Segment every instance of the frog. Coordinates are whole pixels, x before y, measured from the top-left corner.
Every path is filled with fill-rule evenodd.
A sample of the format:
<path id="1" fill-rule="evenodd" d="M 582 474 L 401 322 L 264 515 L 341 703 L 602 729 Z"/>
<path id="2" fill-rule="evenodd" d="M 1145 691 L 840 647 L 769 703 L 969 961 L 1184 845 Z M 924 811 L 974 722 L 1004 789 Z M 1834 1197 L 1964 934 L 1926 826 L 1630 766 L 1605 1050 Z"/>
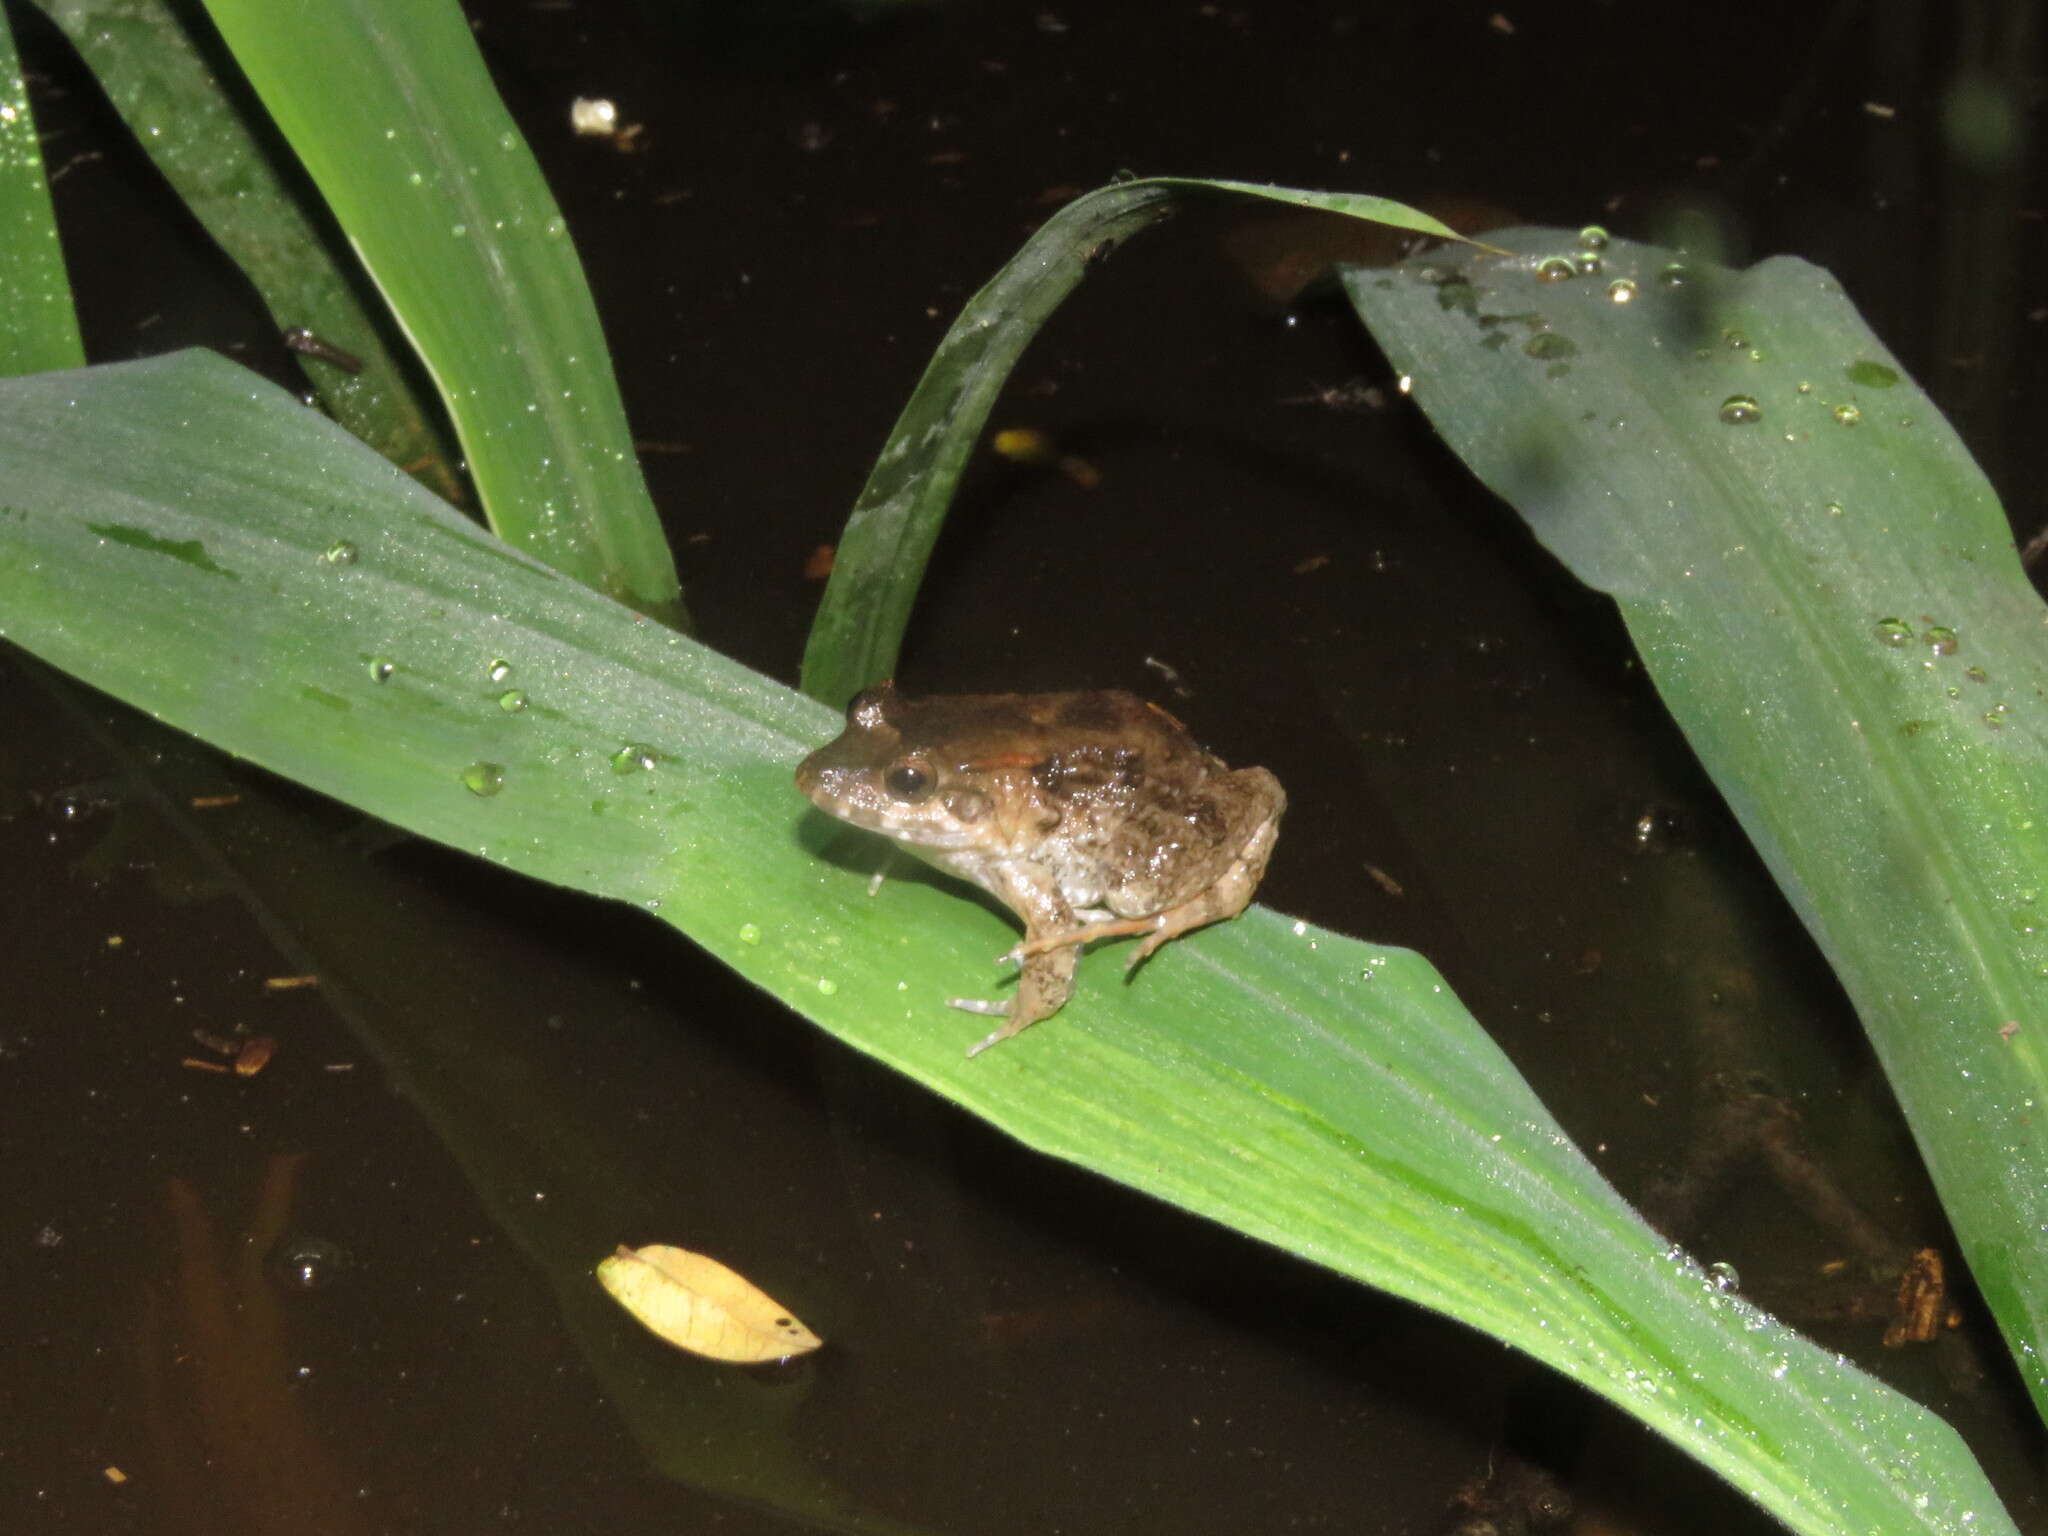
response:
<path id="1" fill-rule="evenodd" d="M 966 1052 L 971 1058 L 1057 1012 L 1072 996 L 1081 948 L 1099 939 L 1144 935 L 1125 966 L 1127 977 L 1165 944 L 1190 930 L 1234 918 L 1248 907 L 1273 851 L 1287 798 L 1276 776 L 1262 767 L 1231 768 L 1198 745 L 1182 723 L 1161 707 L 1124 690 L 903 697 L 891 680 L 868 688 L 850 701 L 842 734 L 808 756 L 796 770 L 796 785 L 818 808 L 990 893 L 1024 923 L 1024 938 L 998 960 L 1018 966 L 1017 984 L 1008 1001 L 948 998 L 950 1006 L 1003 1021 Z"/>

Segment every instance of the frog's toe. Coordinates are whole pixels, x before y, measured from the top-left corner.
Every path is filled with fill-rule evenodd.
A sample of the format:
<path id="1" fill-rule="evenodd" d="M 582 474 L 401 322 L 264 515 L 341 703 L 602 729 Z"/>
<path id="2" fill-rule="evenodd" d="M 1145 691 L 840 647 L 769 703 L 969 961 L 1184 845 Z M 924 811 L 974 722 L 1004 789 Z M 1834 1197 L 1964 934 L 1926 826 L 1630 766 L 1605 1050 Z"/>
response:
<path id="1" fill-rule="evenodd" d="M 1006 1026 L 992 1032 L 966 1050 L 966 1055 L 970 1060 L 1008 1036 L 1014 1032 Z"/>
<path id="2" fill-rule="evenodd" d="M 959 1010 L 985 1016 L 997 1016 L 1007 1014 L 1011 1006 L 1007 1001 L 963 998 L 948 998 L 948 1005 Z"/>
<path id="3" fill-rule="evenodd" d="M 1148 958 L 1178 934 L 1179 930 L 1169 927 L 1162 918 L 1148 935 L 1134 950 L 1125 966 L 1126 975 L 1133 972 Z"/>

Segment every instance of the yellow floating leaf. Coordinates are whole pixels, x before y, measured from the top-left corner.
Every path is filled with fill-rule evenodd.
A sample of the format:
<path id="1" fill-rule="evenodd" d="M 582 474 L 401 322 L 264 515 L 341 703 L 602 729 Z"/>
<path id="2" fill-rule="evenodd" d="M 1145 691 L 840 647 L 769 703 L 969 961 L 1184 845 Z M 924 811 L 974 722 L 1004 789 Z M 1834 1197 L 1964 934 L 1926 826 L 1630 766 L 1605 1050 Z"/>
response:
<path id="1" fill-rule="evenodd" d="M 817 1349 L 823 1341 L 743 1276 L 707 1256 L 669 1245 L 649 1245 L 636 1250 L 622 1246 L 597 1265 L 596 1277 L 613 1298 L 653 1333 L 678 1347 L 715 1360 L 750 1363 L 782 1359 Z"/>

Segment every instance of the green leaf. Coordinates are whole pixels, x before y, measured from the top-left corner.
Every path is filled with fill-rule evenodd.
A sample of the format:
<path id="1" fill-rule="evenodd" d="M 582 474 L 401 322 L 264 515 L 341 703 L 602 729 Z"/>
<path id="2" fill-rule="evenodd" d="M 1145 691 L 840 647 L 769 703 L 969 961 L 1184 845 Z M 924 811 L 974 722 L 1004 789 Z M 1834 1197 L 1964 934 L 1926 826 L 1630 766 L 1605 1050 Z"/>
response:
<path id="1" fill-rule="evenodd" d="M 0 374 L 78 367 L 85 359 L 49 196 L 35 124 L 7 19 L 0 13 L 0 262 L 9 276 L 6 302 L 0 305 Z"/>
<path id="2" fill-rule="evenodd" d="M 1448 240 L 1460 238 L 1436 219 L 1391 200 L 1359 194 L 1309 192 L 1225 181 L 1155 178 L 1118 183 L 1080 196 L 1053 215 L 965 306 L 950 328 L 898 420 L 849 518 L 807 647 L 801 680 L 806 694 L 839 705 L 871 683 L 893 675 L 901 638 L 958 479 L 1009 372 L 1037 329 L 1088 271 L 1123 241 L 1171 214 L 1177 204 L 1198 200 L 1252 199 L 1339 213 Z"/>
<path id="3" fill-rule="evenodd" d="M 1424 960 L 1263 911 L 1176 942 L 1124 985 L 1114 949 L 1083 961 L 1079 995 L 1060 1015 L 971 1063 L 960 1053 L 981 1030 L 939 1001 L 990 984 L 1009 925 L 953 887 L 913 878 L 864 894 L 873 841 L 810 813 L 788 783 L 791 764 L 835 726 L 828 711 L 596 596 L 482 534 L 326 421 L 210 354 L 186 354 L 152 363 L 0 382 L 0 606 L 10 639 L 165 719 L 401 825 L 538 875 L 644 904 L 791 1006 L 1032 1144 L 1495 1333 L 1614 1399 L 1805 1532 L 2012 1530 L 1954 1432 L 1924 1411 L 1724 1293 L 1634 1217 L 1570 1143 Z"/>
<path id="4" fill-rule="evenodd" d="M 187 27 L 194 24 L 219 52 L 204 17 L 193 4 L 161 0 L 37 0 L 85 61 L 130 129 L 187 207 L 255 285 L 280 332 L 305 328 L 362 364 L 356 373 L 315 358 L 306 369 L 327 408 L 354 433 L 450 499 L 460 499 L 464 488 L 432 415 L 419 400 L 354 285 L 368 286 L 335 234 L 318 215 L 301 208 L 232 93 L 240 81 L 223 82 Z"/>
<path id="5" fill-rule="evenodd" d="M 2048 1412 L 2048 1038 L 2048 696 L 2041 685 L 2044 608 L 2022 569 L 1994 493 L 1946 421 L 1875 337 L 1827 272 L 1784 256 L 1739 273 L 1617 240 L 1597 276 L 1542 282 L 1538 260 L 1493 261 L 1447 251 L 1396 275 L 1352 273 L 1351 295 L 1448 442 L 1585 581 L 1613 593 L 1662 696 L 1851 994 L 1916 1135 L 1972 1269 L 2041 1408 Z M 1521 249 L 1571 255 L 1573 236 L 1539 229 L 1504 236 Z"/>
<path id="6" fill-rule="evenodd" d="M 639 467 L 595 308 L 565 225 L 533 157 L 494 90 L 463 13 L 453 0 L 325 0 L 319 5 L 279 5 L 273 0 L 207 0 L 221 34 L 326 201 L 442 393 L 491 524 L 503 537 L 570 575 L 657 617 L 681 618 L 675 569 Z"/>

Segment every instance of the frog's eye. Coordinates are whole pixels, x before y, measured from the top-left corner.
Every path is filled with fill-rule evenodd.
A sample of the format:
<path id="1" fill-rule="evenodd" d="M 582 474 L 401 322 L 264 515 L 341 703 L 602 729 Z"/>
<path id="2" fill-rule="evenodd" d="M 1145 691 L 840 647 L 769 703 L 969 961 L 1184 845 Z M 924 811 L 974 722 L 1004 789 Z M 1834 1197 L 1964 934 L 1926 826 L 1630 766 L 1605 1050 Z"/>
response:
<path id="1" fill-rule="evenodd" d="M 883 784 L 893 797 L 904 803 L 916 803 L 929 796 L 936 784 L 936 776 L 926 764 L 915 758 L 905 758 L 894 763 L 883 773 Z"/>

